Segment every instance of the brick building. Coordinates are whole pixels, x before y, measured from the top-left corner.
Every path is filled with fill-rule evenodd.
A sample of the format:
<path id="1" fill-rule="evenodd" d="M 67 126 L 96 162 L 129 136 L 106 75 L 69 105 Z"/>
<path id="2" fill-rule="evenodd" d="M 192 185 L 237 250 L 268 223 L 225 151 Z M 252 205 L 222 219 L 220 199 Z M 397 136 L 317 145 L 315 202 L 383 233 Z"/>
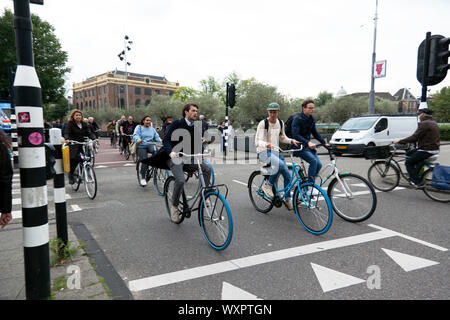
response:
<path id="1" fill-rule="evenodd" d="M 126 79 L 125 72 L 121 71 L 111 71 L 90 78 L 84 81 L 77 83 L 73 83 L 73 105 L 78 109 L 86 111 L 89 110 L 100 110 L 110 108 L 118 108 L 125 109 L 126 105 Z M 164 77 L 134 73 L 128 72 L 128 88 L 129 106 L 148 106 L 153 96 L 160 94 L 167 95 L 173 95 L 179 87 L 179 83 L 170 82 Z"/>

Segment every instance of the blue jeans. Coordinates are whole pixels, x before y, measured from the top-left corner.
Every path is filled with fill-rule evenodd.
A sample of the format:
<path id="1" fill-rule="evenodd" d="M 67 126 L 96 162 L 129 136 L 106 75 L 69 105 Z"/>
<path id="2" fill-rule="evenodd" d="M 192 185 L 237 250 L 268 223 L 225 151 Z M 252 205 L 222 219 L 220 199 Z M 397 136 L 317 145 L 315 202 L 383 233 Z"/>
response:
<path id="1" fill-rule="evenodd" d="M 269 178 L 268 182 L 270 185 L 274 185 L 281 172 L 284 180 L 284 188 L 286 188 L 290 182 L 291 176 L 287 167 L 286 162 L 283 156 L 276 151 L 272 150 L 266 150 L 258 154 L 258 157 L 261 161 L 274 167 L 274 173 Z M 291 197 L 290 192 L 287 192 L 285 198 L 288 201 Z"/>
<path id="2" fill-rule="evenodd" d="M 322 164 L 317 154 L 317 152 L 318 151 L 307 148 L 302 150 L 301 150 L 299 154 L 299 157 L 306 161 L 309 165 L 308 172 L 308 177 L 312 179 L 313 182 L 315 178 L 318 174 L 322 167 Z"/>

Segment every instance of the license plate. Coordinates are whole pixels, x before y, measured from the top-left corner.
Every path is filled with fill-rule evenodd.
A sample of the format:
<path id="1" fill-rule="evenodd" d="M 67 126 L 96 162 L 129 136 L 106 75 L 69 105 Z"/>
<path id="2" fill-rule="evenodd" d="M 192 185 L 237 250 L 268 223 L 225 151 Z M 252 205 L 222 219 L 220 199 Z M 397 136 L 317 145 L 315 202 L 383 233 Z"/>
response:
<path id="1" fill-rule="evenodd" d="M 337 146 L 337 149 L 347 149 L 347 146 Z"/>

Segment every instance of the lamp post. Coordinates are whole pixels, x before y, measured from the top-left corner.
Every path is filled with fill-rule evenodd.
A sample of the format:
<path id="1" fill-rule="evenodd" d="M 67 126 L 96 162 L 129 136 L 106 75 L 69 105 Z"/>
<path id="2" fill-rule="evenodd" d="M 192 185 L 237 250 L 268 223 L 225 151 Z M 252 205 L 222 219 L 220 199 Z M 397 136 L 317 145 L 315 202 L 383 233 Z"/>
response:
<path id="1" fill-rule="evenodd" d="M 369 97 L 369 114 L 373 114 L 375 113 L 374 108 L 374 99 L 375 95 L 374 86 L 375 79 L 374 74 L 374 70 L 376 55 L 376 39 L 377 27 L 377 23 L 378 15 L 377 17 L 378 0 L 376 0 L 376 8 L 374 22 L 374 40 L 372 57 L 371 76 L 371 89 Z"/>
<path id="2" fill-rule="evenodd" d="M 126 52 L 131 50 L 130 46 L 128 46 L 133 44 L 133 43 L 129 38 L 127 35 L 125 35 L 124 40 L 124 49 L 118 56 L 121 61 L 125 60 L 125 66 L 126 86 L 126 109 L 130 108 L 129 107 L 128 87 L 128 77 L 127 66 L 129 66 L 132 64 L 128 62 L 127 61 Z"/>
<path id="3" fill-rule="evenodd" d="M 68 112 L 70 112 L 70 100 L 73 98 L 70 96 L 67 97 L 68 101 Z"/>

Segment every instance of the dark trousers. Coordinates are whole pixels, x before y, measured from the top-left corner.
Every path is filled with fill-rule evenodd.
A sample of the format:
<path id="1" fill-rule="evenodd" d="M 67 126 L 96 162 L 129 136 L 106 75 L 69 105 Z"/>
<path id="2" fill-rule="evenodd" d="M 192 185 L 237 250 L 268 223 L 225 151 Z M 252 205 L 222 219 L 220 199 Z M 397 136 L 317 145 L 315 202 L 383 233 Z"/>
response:
<path id="1" fill-rule="evenodd" d="M 155 147 L 154 145 L 147 145 L 145 146 L 139 145 L 137 149 L 137 155 L 139 160 L 147 159 L 148 152 L 149 153 L 153 154 L 152 155 L 156 152 Z M 140 172 L 142 179 L 145 179 L 145 175 L 148 167 L 148 165 L 144 163 L 142 163 Z"/>
<path id="2" fill-rule="evenodd" d="M 418 183 L 420 182 L 418 175 L 420 169 L 423 165 L 424 164 L 424 160 L 428 158 L 434 154 L 432 154 L 424 151 L 420 151 L 419 152 L 417 148 L 409 150 L 406 154 L 406 156 L 405 165 L 411 181 L 417 184 Z"/>

